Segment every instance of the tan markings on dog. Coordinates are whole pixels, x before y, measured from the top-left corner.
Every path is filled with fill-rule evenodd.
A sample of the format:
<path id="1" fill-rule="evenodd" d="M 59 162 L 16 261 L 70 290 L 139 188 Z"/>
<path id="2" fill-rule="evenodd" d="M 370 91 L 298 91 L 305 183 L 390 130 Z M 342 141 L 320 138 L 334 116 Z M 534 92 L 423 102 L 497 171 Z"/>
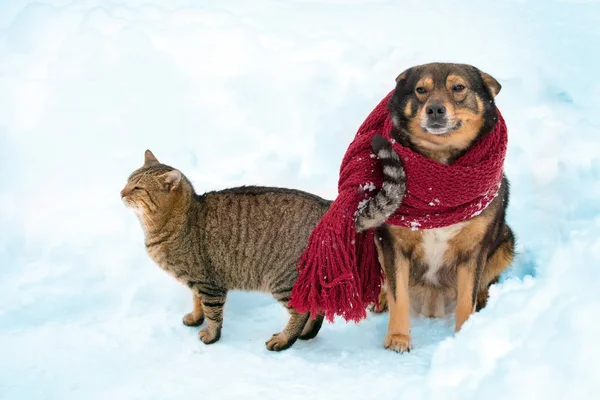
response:
<path id="1" fill-rule="evenodd" d="M 450 136 L 444 135 L 431 135 L 422 130 L 420 119 L 424 118 L 425 106 L 418 112 L 419 116 L 410 119 L 408 123 L 409 128 L 412 132 L 412 139 L 416 145 L 421 148 L 421 153 L 426 157 L 437 161 L 446 164 L 456 150 L 466 148 L 475 139 L 477 130 L 472 136 L 473 129 L 471 129 L 472 123 L 463 123 L 460 129 L 453 132 Z M 449 111 L 454 115 L 452 120 L 457 120 L 458 114 Z M 447 107 L 447 109 L 453 109 L 453 107 Z M 481 126 L 482 122 L 478 124 Z"/>
<path id="2" fill-rule="evenodd" d="M 480 249 L 483 238 L 490 225 L 499 202 L 495 201 L 482 214 L 467 221 L 466 225 L 460 233 L 450 240 L 450 248 L 453 250 L 447 254 L 448 260 L 456 259 L 456 254 L 471 254 L 471 256 L 463 265 L 458 267 L 456 274 L 457 288 L 456 321 L 456 331 L 458 332 L 464 323 L 474 311 L 474 306 L 476 299 L 473 299 L 473 287 L 475 280 L 475 271 L 477 267 L 477 254 Z"/>
<path id="3" fill-rule="evenodd" d="M 416 92 L 416 95 L 418 99 L 422 102 L 423 102 L 427 99 L 429 95 L 434 89 L 434 82 L 431 76 L 425 76 L 418 81 L 415 87 L 416 88 L 420 88 L 420 87 L 424 88 L 426 92 L 424 93 L 420 93 Z"/>
<path id="4" fill-rule="evenodd" d="M 422 231 L 414 230 L 405 227 L 389 225 L 388 228 L 391 234 L 394 238 L 394 242 L 395 246 L 398 246 L 402 253 L 403 258 L 405 254 L 412 253 L 414 258 L 422 258 L 424 255 L 423 250 L 421 245 L 422 241 Z"/>
<path id="5" fill-rule="evenodd" d="M 415 131 L 421 129 L 420 123 L 415 117 L 409 121 L 410 128 L 414 130 L 413 140 L 415 144 L 421 148 L 421 153 L 426 157 L 441 163 L 447 164 L 451 157 L 455 149 L 447 145 L 444 138 L 441 135 L 437 136 L 431 135 L 423 132 Z"/>
<path id="6" fill-rule="evenodd" d="M 404 114 L 409 117 L 412 116 L 412 100 L 408 100 L 404 110 Z"/>
<path id="7" fill-rule="evenodd" d="M 462 76 L 452 74 L 447 77 L 446 82 L 446 87 L 447 91 L 451 94 L 455 101 L 460 102 L 466 99 L 469 88 L 467 82 Z M 461 91 L 455 91 L 452 89 L 458 85 L 461 85 L 465 87 L 465 89 Z"/>
<path id="8" fill-rule="evenodd" d="M 392 247 L 394 263 L 391 267 L 395 270 L 395 294 L 392 290 L 387 280 L 386 285 L 387 303 L 389 311 L 389 317 L 387 333 L 384 340 L 384 347 L 391 350 L 402 353 L 411 349 L 410 326 L 409 278 L 409 260 L 404 257 L 400 248 L 394 243 Z M 385 259 L 391 257 L 391 254 L 386 255 L 379 241 L 375 242 L 379 260 L 382 267 Z"/>
<path id="9" fill-rule="evenodd" d="M 423 148 L 423 152 L 426 157 L 430 158 L 442 163 L 447 163 L 454 151 L 468 148 L 475 139 L 484 122 L 481 112 L 484 108 L 480 98 L 476 97 L 479 113 L 472 112 L 471 110 L 464 108 L 456 108 L 452 105 L 445 103 L 447 110 L 448 118 L 452 121 L 461 121 L 461 126 L 458 130 L 453 131 L 451 135 L 432 135 L 425 132 L 421 129 L 420 119 L 424 118 L 425 106 L 419 111 L 420 116 L 411 120 L 409 126 L 413 134 L 413 139 L 415 144 Z"/>
<path id="10" fill-rule="evenodd" d="M 456 110 L 454 117 L 456 121 L 460 120 L 462 124 L 460 128 L 452 133 L 446 140 L 446 143 L 450 146 L 462 149 L 468 147 L 476 137 L 484 122 L 481 112 L 475 113 L 468 109 L 461 109 Z M 481 103 L 481 99 L 477 97 L 477 102 L 479 110 L 483 110 L 483 106 Z"/>
<path id="11" fill-rule="evenodd" d="M 485 84 L 488 88 L 489 89 L 492 96 L 493 97 L 494 97 L 498 94 L 501 89 L 501 86 L 496 79 L 492 77 L 488 74 L 484 72 L 480 71 L 480 73 Z"/>
<path id="12" fill-rule="evenodd" d="M 492 219 L 493 215 L 488 207 L 482 214 L 467 221 L 463 222 L 462 230 L 452 238 L 449 241 L 449 250 L 445 259 L 446 263 L 453 259 L 454 253 L 461 252 L 471 252 L 481 245 L 480 243 Z"/>
<path id="13" fill-rule="evenodd" d="M 455 332 L 458 332 L 469 317 L 475 310 L 474 305 L 474 300 L 472 296 L 475 269 L 476 267 L 474 262 L 470 264 L 459 268 L 457 272 L 457 283 L 458 295 L 456 309 L 456 315 Z"/>
<path id="14" fill-rule="evenodd" d="M 487 289 L 488 285 L 502 273 L 512 262 L 514 255 L 514 243 L 510 240 L 504 240 L 501 244 L 488 260 L 481 279 L 480 290 Z M 504 232 L 505 237 L 509 234 L 507 226 L 505 233 Z"/>
<path id="15" fill-rule="evenodd" d="M 401 353 L 410 350 L 411 346 L 410 331 L 410 322 L 409 281 L 409 265 L 408 260 L 400 255 L 396 250 L 397 259 L 395 267 L 396 271 L 396 284 L 395 299 L 391 292 L 388 292 L 388 306 L 390 311 L 390 315 L 387 333 L 384 342 L 384 347 Z"/>
<path id="16" fill-rule="evenodd" d="M 425 75 L 419 79 L 415 85 L 415 90 L 421 86 L 428 92 L 422 93 L 415 92 L 415 96 L 421 103 L 415 115 L 412 111 L 410 101 L 404 106 L 403 111 L 408 120 L 408 127 L 411 134 L 411 139 L 423 155 L 442 163 L 447 163 L 452 160 L 456 152 L 468 148 L 477 136 L 484 122 L 483 113 L 485 108 L 480 96 L 471 90 L 469 82 L 465 77 L 452 72 L 446 79 L 444 87 L 435 87 L 432 75 Z M 449 126 L 460 124 L 460 128 L 447 134 L 439 135 L 432 135 L 422 129 L 422 121 L 427 119 L 426 109 L 428 105 L 442 103 L 446 109 L 446 116 Z M 452 89 L 459 84 L 466 88 L 458 92 Z M 499 87 L 496 81 L 489 77 L 495 82 L 494 87 Z M 495 90 L 492 86 L 491 91 Z"/>

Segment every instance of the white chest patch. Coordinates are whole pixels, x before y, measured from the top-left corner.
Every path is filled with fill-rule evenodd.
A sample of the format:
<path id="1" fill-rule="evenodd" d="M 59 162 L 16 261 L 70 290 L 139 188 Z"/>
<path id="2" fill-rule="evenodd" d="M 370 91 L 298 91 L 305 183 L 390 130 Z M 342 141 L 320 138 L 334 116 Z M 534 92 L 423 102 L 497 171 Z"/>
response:
<path id="1" fill-rule="evenodd" d="M 448 246 L 448 242 L 457 234 L 461 231 L 465 223 L 461 222 L 447 227 L 431 229 L 423 231 L 423 243 L 425 259 L 428 266 L 428 268 L 424 278 L 431 284 L 436 285 L 438 284 L 437 274 L 444 264 L 444 258 Z"/>

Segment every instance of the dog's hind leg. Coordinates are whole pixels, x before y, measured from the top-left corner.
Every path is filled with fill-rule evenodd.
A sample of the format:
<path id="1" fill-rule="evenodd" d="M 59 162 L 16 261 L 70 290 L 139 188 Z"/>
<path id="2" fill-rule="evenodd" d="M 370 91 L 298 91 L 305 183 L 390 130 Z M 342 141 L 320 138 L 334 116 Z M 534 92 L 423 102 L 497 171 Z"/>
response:
<path id="1" fill-rule="evenodd" d="M 488 297 L 488 290 L 490 286 L 498 282 L 500 274 L 509 267 L 514 257 L 515 238 L 513 233 L 509 226 L 505 225 L 501 242 L 494 252 L 488 258 L 479 287 L 479 292 L 477 298 L 476 311 L 478 311 L 485 307 Z"/>

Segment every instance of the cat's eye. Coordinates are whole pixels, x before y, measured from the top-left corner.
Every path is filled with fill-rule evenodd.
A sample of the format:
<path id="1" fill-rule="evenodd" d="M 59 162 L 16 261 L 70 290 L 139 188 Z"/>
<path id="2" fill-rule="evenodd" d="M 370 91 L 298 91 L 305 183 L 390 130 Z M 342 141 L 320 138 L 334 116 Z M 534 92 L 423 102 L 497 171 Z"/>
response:
<path id="1" fill-rule="evenodd" d="M 141 190 L 142 188 L 138 186 L 136 186 L 131 190 L 135 190 L 133 191 L 137 190 Z"/>

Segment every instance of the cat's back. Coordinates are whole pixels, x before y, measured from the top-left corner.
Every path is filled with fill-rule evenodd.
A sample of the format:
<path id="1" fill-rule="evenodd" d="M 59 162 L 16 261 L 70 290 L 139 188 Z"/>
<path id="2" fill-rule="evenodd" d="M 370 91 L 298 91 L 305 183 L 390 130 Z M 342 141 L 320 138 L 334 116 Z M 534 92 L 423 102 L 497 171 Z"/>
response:
<path id="1" fill-rule="evenodd" d="M 207 209 L 207 218 L 212 218 L 224 222 L 228 221 L 233 224 L 240 225 L 250 224 L 245 228 L 272 229 L 283 226 L 290 228 L 294 226 L 298 228 L 317 223 L 330 206 L 331 202 L 313 194 L 299 190 L 275 187 L 255 186 L 242 186 L 219 191 L 209 192 L 203 195 L 204 205 Z"/>
<path id="2" fill-rule="evenodd" d="M 224 274 L 228 286 L 243 289 L 256 290 L 268 283 L 268 276 L 275 272 L 292 277 L 295 273 L 294 263 L 308 243 L 310 234 L 329 207 L 331 202 L 313 194 L 297 190 L 273 187 L 245 186 L 207 193 L 199 197 L 204 215 L 204 238 L 205 248 L 214 268 Z"/>

